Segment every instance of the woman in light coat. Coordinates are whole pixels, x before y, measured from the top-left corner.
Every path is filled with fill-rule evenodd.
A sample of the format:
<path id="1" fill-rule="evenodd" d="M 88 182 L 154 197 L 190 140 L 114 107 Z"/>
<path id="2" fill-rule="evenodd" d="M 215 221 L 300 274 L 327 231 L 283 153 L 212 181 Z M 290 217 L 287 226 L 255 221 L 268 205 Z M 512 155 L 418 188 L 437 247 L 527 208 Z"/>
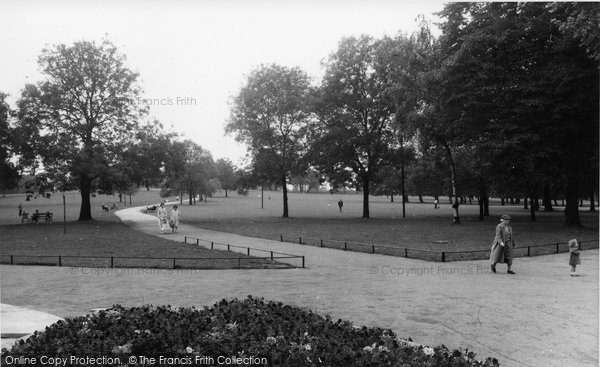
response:
<path id="1" fill-rule="evenodd" d="M 179 215 L 178 206 L 176 205 L 174 205 L 171 211 L 170 217 L 171 223 L 171 228 L 173 233 L 175 233 L 177 231 L 179 222 Z"/>
<path id="2" fill-rule="evenodd" d="M 164 203 L 161 203 L 157 211 L 157 217 L 158 217 L 161 234 L 164 234 L 164 231 L 167 230 L 168 226 L 167 214 L 167 210 L 164 206 Z"/>
<path id="3" fill-rule="evenodd" d="M 512 229 L 510 225 L 510 216 L 506 215 L 502 215 L 501 219 L 501 223 L 496 226 L 496 232 L 492 247 L 490 256 L 491 270 L 496 274 L 496 263 L 506 263 L 508 267 L 507 274 L 515 274 L 511 269 L 513 257 L 513 249 L 515 246 Z"/>

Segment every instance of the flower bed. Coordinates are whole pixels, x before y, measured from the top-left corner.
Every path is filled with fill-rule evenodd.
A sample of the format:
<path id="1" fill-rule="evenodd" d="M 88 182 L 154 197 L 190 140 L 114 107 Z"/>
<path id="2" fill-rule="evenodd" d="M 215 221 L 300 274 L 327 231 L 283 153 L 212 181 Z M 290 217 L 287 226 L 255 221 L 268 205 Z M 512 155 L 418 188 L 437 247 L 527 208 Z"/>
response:
<path id="1" fill-rule="evenodd" d="M 146 306 L 127 308 L 117 305 L 107 310 L 58 322 L 35 334 L 25 341 L 21 341 L 9 351 L 3 350 L 1 362 L 20 357 L 28 361 L 45 356 L 69 358 L 92 358 L 102 358 L 102 365 L 117 365 L 122 364 L 164 366 L 189 365 L 209 365 L 330 366 L 498 366 L 497 359 L 476 360 L 474 352 L 457 350 L 451 351 L 444 346 L 434 347 L 421 346 L 409 340 L 399 340 L 391 330 L 376 328 L 355 328 L 350 322 L 323 317 L 311 311 L 275 302 L 269 302 L 249 296 L 243 300 L 223 300 L 211 307 L 201 309 Z"/>

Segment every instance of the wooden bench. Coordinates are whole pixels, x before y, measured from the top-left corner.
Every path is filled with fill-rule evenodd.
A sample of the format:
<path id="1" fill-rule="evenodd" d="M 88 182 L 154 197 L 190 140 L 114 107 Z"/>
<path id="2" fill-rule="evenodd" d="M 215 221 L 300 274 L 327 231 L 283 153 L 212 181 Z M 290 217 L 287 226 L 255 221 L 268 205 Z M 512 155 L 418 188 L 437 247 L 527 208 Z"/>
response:
<path id="1" fill-rule="evenodd" d="M 37 224 L 40 219 L 45 219 L 43 220 L 47 223 L 51 223 L 53 220 L 53 213 L 49 212 L 44 212 L 46 213 L 37 213 L 37 219 L 36 217 L 36 213 L 32 214 L 31 218 L 31 222 L 32 221 Z"/>
<path id="2" fill-rule="evenodd" d="M 26 212 L 22 212 L 22 216 L 21 214 L 22 219 L 22 223 L 26 222 L 24 221 L 30 222 L 29 214 Z"/>

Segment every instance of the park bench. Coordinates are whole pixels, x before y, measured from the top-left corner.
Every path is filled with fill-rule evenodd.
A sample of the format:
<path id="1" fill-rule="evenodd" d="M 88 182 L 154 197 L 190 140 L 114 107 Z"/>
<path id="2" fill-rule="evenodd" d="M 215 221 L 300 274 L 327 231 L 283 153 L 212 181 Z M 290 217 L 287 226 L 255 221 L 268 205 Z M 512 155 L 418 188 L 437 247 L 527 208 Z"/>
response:
<path id="1" fill-rule="evenodd" d="M 32 214 L 31 218 L 31 222 L 32 221 L 37 224 L 39 220 L 40 221 L 42 218 L 47 223 L 51 223 L 53 220 L 53 213 L 49 212 L 44 212 L 46 213 L 37 213 L 37 219 L 36 217 L 36 213 Z"/>
<path id="2" fill-rule="evenodd" d="M 157 205 L 148 205 L 143 211 L 145 214 L 149 212 L 150 211 L 155 211 L 157 209 Z"/>
<path id="3" fill-rule="evenodd" d="M 26 222 L 24 221 L 30 222 L 29 214 L 26 212 L 22 212 L 21 216 L 22 218 L 22 223 Z"/>

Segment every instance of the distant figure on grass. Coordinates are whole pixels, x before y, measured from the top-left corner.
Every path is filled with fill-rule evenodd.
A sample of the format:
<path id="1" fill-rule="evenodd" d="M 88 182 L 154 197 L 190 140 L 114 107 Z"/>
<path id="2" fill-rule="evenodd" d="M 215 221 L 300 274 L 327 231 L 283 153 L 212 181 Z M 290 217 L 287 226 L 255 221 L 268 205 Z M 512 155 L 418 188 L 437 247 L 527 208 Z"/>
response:
<path id="1" fill-rule="evenodd" d="M 22 210 L 23 208 L 22 203 L 19 203 L 18 208 L 18 212 L 19 214 L 17 215 L 22 216 Z"/>
<path id="2" fill-rule="evenodd" d="M 340 213 L 342 212 L 343 205 L 343 201 L 341 199 L 338 201 L 338 205 Z"/>
<path id="3" fill-rule="evenodd" d="M 569 264 L 571 267 L 571 276 L 579 276 L 576 272 L 576 266 L 581 264 L 580 257 L 580 248 L 578 243 L 576 239 L 573 239 L 569 241 L 569 251 L 570 253 Z"/>
<path id="4" fill-rule="evenodd" d="M 173 233 L 177 232 L 179 221 L 179 215 L 178 206 L 174 205 L 171 211 L 169 224 Z"/>
<path id="5" fill-rule="evenodd" d="M 157 217 L 158 217 L 161 234 L 164 234 L 164 231 L 167 230 L 168 223 L 167 216 L 167 210 L 164 206 L 164 203 L 161 203 L 157 211 Z"/>
<path id="6" fill-rule="evenodd" d="M 516 246 L 513 237 L 512 229 L 510 225 L 510 216 L 506 215 L 502 215 L 501 219 L 501 223 L 496 226 L 496 233 L 490 255 L 491 269 L 496 274 L 496 263 L 506 263 L 508 267 L 507 274 L 515 274 L 511 269 L 513 257 L 513 248 Z"/>
<path id="7" fill-rule="evenodd" d="M 434 209 L 439 209 L 438 204 L 439 203 L 437 198 L 435 199 L 434 200 Z"/>

